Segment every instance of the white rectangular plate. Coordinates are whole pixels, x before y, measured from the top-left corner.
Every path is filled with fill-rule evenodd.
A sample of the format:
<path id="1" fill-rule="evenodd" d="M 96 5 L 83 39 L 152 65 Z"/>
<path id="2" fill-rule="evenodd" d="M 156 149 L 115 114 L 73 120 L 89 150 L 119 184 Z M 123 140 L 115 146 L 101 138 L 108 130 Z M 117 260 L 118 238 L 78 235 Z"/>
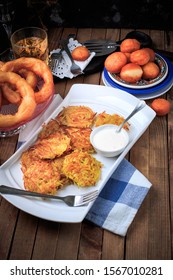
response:
<path id="1" fill-rule="evenodd" d="M 53 118 L 61 111 L 64 106 L 75 105 L 83 105 L 92 108 L 95 112 L 100 113 L 104 111 L 111 114 L 116 113 L 125 117 L 131 112 L 139 100 L 135 97 L 126 92 L 121 90 L 98 85 L 80 84 L 74 84 L 71 88 L 67 96 L 56 110 L 49 117 L 46 122 Z M 47 201 L 36 198 L 23 197 L 8 195 L 3 195 L 5 199 L 15 206 L 24 211 L 38 217 L 52 221 L 61 222 L 67 222 L 74 223 L 82 221 L 91 207 L 93 202 L 86 206 L 78 207 L 69 207 L 62 202 L 51 200 Z M 80 188 L 74 185 L 70 185 L 57 192 L 59 195 L 80 194 L 88 192 L 94 189 L 101 191 L 105 184 L 127 153 L 148 127 L 155 116 L 155 112 L 150 107 L 146 105 L 142 110 L 132 117 L 130 121 L 130 142 L 122 154 L 114 158 L 105 158 L 97 154 L 94 156 L 103 163 L 102 173 L 99 182 L 94 186 L 84 188 Z M 8 160 L 0 167 L 0 183 L 6 185 L 16 188 L 24 189 L 20 165 L 20 159 L 21 153 L 34 143 L 41 128 L 41 126 L 33 135 L 33 137 L 28 141 Z"/>

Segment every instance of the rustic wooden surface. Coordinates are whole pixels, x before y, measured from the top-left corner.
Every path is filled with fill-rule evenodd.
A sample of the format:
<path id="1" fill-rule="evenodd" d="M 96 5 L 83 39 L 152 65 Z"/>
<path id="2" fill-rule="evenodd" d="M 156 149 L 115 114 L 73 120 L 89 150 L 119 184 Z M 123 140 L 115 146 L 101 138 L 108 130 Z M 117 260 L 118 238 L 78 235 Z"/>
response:
<path id="1" fill-rule="evenodd" d="M 38 260 L 50 259 L 89 260 L 124 260 L 122 259 L 132 260 L 136 259 L 141 260 L 150 259 L 167 260 L 172 259 L 173 253 L 173 246 L 171 237 L 173 230 L 173 192 L 172 188 L 173 180 L 173 109 L 170 114 L 164 117 L 156 117 L 147 130 L 134 146 L 127 156 L 127 159 L 147 177 L 151 181 L 153 185 L 149 193 L 145 199 L 127 233 L 126 237 L 121 237 L 100 228 L 85 221 L 81 223 L 72 224 L 68 223 L 57 223 L 43 220 L 28 214 L 16 208 L 0 196 L 0 259 L 23 260 L 29 259 Z M 116 40 L 122 38 L 131 30 L 127 29 L 96 29 L 54 28 L 49 31 L 49 40 L 50 50 L 55 49 L 59 46 L 59 39 L 65 37 L 70 33 L 74 33 L 80 42 L 93 38 L 109 38 Z M 73 83 L 103 84 L 101 77 L 101 71 L 87 76 L 83 75 L 74 79 L 64 79 L 55 83 L 56 92 L 65 97 Z M 150 35 L 156 47 L 163 50 L 173 51 L 173 33 L 172 31 L 167 34 L 163 31 L 155 30 L 141 30 Z M 15 152 L 18 136 L 0 139 L 0 165 L 4 162 Z M 173 103 L 173 88 L 163 96 Z M 169 41 L 167 35 L 171 36 Z M 151 100 L 146 102 L 150 104 Z"/>

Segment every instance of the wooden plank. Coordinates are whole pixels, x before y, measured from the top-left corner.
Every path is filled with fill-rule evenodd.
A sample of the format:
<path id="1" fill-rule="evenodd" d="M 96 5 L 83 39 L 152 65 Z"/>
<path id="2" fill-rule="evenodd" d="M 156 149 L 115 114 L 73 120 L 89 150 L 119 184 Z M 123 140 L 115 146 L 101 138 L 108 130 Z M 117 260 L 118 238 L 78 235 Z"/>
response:
<path id="1" fill-rule="evenodd" d="M 61 39 L 65 38 L 66 40 L 68 38 L 70 34 L 75 35 L 77 34 L 77 28 L 73 27 L 68 27 L 70 28 L 65 28 L 63 31 L 61 38 Z"/>
<path id="2" fill-rule="evenodd" d="M 33 250 L 32 259 L 35 260 L 43 260 L 48 259 L 46 260 L 54 259 L 55 255 L 56 248 L 56 244 L 59 232 L 59 223 L 57 223 L 40 219 L 38 225 L 37 233 Z"/>
<path id="3" fill-rule="evenodd" d="M 147 198 L 145 200 L 142 204 L 132 223 L 129 228 L 127 235 L 126 244 L 126 253 L 125 258 L 130 259 L 147 259 L 147 245 L 148 239 L 147 241 L 148 229 L 149 203 L 148 194 Z M 130 152 L 130 160 L 133 165 L 145 176 L 149 179 L 149 163 L 148 165 L 149 157 L 149 129 L 147 129 L 147 130 L 137 142 L 133 147 Z"/>
<path id="4" fill-rule="evenodd" d="M 0 205 L 0 257 L 1 261 L 3 259 L 5 260 L 9 258 L 9 253 L 11 245 L 13 241 L 13 235 L 15 231 L 15 226 L 17 221 L 18 215 L 19 210 L 4 199 L 2 199 Z"/>
<path id="5" fill-rule="evenodd" d="M 167 99 L 171 104 L 171 111 L 168 115 L 167 122 L 168 120 L 168 150 L 169 168 L 169 181 L 170 199 L 170 205 L 171 223 L 171 232 L 173 232 L 173 191 L 172 187 L 173 177 L 173 121 L 172 123 L 173 117 L 173 105 L 172 107 L 173 101 L 173 88 L 171 88 L 171 89 L 167 94 Z M 173 41 L 171 40 L 169 45 L 166 44 L 165 50 L 173 51 Z M 171 241 L 171 254 L 173 257 L 173 238 Z M 169 34 L 170 38 L 173 38 L 173 31 L 170 31 Z"/>
<path id="6" fill-rule="evenodd" d="M 32 255 L 33 248 L 37 231 L 38 218 L 35 217 L 20 210 L 18 219 L 15 230 L 13 241 L 11 248 L 9 259 L 13 260 L 17 259 L 24 260 L 31 259 Z"/>
<path id="7" fill-rule="evenodd" d="M 79 245 L 80 239 L 81 227 L 81 223 L 71 223 L 73 224 L 67 223 L 61 223 L 59 229 L 59 233 L 56 246 L 55 259 L 60 260 L 76 260 L 78 256 Z"/>
<path id="8" fill-rule="evenodd" d="M 15 135 L 11 137 L 1 138 L 0 139 L 0 148 L 1 146 L 0 153 L 0 165 L 1 165 L 15 152 L 17 140 L 18 139 L 18 135 Z"/>
<path id="9" fill-rule="evenodd" d="M 78 258 L 80 260 L 100 260 L 101 258 L 102 250 L 102 246 L 103 230 L 93 224 L 89 223 L 86 221 L 85 220 L 82 224 L 82 228 L 81 235 L 79 251 Z"/>
<path id="10" fill-rule="evenodd" d="M 76 39 L 77 39 L 80 44 L 81 42 L 81 44 L 87 40 L 91 39 L 92 35 L 92 29 L 90 28 L 81 29 L 79 28 L 76 35 L 77 35 Z"/>
<path id="11" fill-rule="evenodd" d="M 116 42 L 117 41 L 119 41 L 120 35 L 120 29 L 112 29 L 110 28 L 106 30 L 106 39 L 108 39 L 112 40 Z"/>
<path id="12" fill-rule="evenodd" d="M 151 182 L 153 182 L 153 187 L 151 191 L 150 200 L 150 223 L 149 232 L 150 238 L 148 242 L 149 250 L 149 259 L 170 259 L 171 255 L 170 254 L 171 249 L 170 244 L 171 239 L 170 232 L 170 209 L 168 175 L 168 164 L 167 141 L 167 128 L 166 117 L 157 117 L 151 125 L 150 140 L 150 161 L 149 165 L 150 175 Z"/>
<path id="13" fill-rule="evenodd" d="M 103 238 L 102 253 L 102 260 L 122 260 L 124 259 L 125 243 L 125 238 L 117 235 L 106 230 L 104 230 Z"/>
<path id="14" fill-rule="evenodd" d="M 91 34 L 91 39 L 105 39 L 106 37 L 106 29 L 100 28 L 93 28 Z"/>
<path id="15" fill-rule="evenodd" d="M 164 31 L 160 30 L 151 30 L 150 33 L 150 35 L 153 41 L 153 45 L 155 48 L 162 49 L 164 50 L 165 46 L 165 35 Z"/>
<path id="16" fill-rule="evenodd" d="M 59 48 L 60 40 L 63 32 L 63 28 L 50 28 L 52 29 L 48 30 L 48 40 L 49 48 L 49 52 L 55 49 Z"/>

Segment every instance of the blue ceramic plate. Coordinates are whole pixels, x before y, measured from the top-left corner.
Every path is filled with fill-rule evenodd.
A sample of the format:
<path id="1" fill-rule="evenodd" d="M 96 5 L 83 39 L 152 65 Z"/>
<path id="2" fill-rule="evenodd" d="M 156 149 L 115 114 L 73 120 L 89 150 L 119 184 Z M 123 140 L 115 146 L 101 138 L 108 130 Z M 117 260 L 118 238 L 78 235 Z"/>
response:
<path id="1" fill-rule="evenodd" d="M 164 94 L 173 86 L 173 76 L 172 78 L 168 84 L 167 84 L 159 90 L 153 91 L 153 92 L 149 94 L 150 93 L 144 94 L 146 93 L 138 95 L 132 94 L 134 96 L 138 98 L 139 99 L 143 100 L 147 100 L 151 99 L 156 98 L 163 95 Z M 112 87 L 106 80 L 104 76 L 104 73 L 102 73 L 102 80 L 105 86 Z M 131 92 L 128 92 L 128 90 L 125 91 L 129 93 Z"/>
<path id="2" fill-rule="evenodd" d="M 106 81 L 111 86 L 128 92 L 135 95 L 146 94 L 151 94 L 166 87 L 171 82 L 173 75 L 173 66 L 169 60 L 164 57 L 164 59 L 167 63 L 168 67 L 168 71 L 167 75 L 164 80 L 157 84 L 157 85 L 150 87 L 137 89 L 131 88 L 129 88 L 125 86 L 123 86 L 117 83 L 111 79 L 105 67 L 104 70 L 104 77 Z"/>

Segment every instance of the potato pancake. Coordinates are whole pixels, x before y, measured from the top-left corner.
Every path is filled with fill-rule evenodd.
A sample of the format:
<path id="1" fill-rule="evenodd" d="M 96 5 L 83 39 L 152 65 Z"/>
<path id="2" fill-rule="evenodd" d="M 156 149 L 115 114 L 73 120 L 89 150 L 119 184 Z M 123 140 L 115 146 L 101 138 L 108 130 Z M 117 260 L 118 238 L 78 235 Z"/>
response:
<path id="1" fill-rule="evenodd" d="M 33 161 L 39 159 L 35 156 L 34 151 L 32 147 L 22 153 L 21 158 L 21 169 L 23 173 L 25 173 L 27 169 L 31 164 L 32 166 Z"/>
<path id="2" fill-rule="evenodd" d="M 40 159 L 54 159 L 55 157 L 59 157 L 65 153 L 71 150 L 70 139 L 68 136 L 58 131 L 54 133 L 45 138 L 41 139 L 38 140 L 33 147 L 33 154 Z"/>
<path id="3" fill-rule="evenodd" d="M 124 119 L 124 118 L 116 114 L 107 114 L 105 111 L 97 115 L 88 106 L 68 106 L 61 111 L 56 117 L 44 125 L 36 141 L 28 150 L 23 152 L 21 156 L 21 169 L 23 173 L 24 186 L 27 190 L 50 194 L 55 194 L 57 190 L 68 184 L 75 184 L 82 187 L 94 186 L 100 178 L 101 174 L 102 163 L 94 158 L 91 154 L 96 152 L 90 142 L 90 134 L 92 130 L 92 126 L 99 126 L 105 124 L 113 124 L 120 125 Z M 129 125 L 125 124 L 124 128 L 128 130 Z"/>
<path id="4" fill-rule="evenodd" d="M 95 119 L 95 125 L 96 127 L 99 126 L 106 124 L 114 124 L 119 126 L 124 120 L 124 117 L 122 117 L 117 114 L 108 114 L 105 112 L 101 112 L 103 113 L 98 114 Z M 123 126 L 125 128 L 123 129 L 129 130 L 129 124 L 127 123 Z"/>
<path id="5" fill-rule="evenodd" d="M 95 151 L 93 147 L 90 142 L 90 135 L 92 130 L 90 129 L 92 128 L 79 128 L 67 127 L 63 130 L 65 130 L 65 132 L 71 140 L 71 144 L 72 150 L 76 150 L 83 151 L 90 153 L 94 153 Z"/>
<path id="6" fill-rule="evenodd" d="M 61 183 L 59 169 L 52 166 L 51 162 L 44 160 L 34 160 L 31 165 L 29 165 L 25 172 L 23 176 L 25 190 L 32 191 L 40 193 L 49 194 L 55 194 L 57 190 L 57 189 L 61 187 Z"/>
<path id="7" fill-rule="evenodd" d="M 56 120 L 53 119 L 51 120 L 46 124 L 44 124 L 41 131 L 38 136 L 39 139 L 45 138 L 54 133 L 60 130 L 60 126 Z"/>
<path id="8" fill-rule="evenodd" d="M 92 109 L 86 106 L 69 106 L 67 107 L 66 107 L 60 112 L 56 118 L 56 119 L 61 125 L 65 125 L 71 127 L 85 128 L 90 127 L 92 126 L 96 113 L 92 111 Z"/>
<path id="9" fill-rule="evenodd" d="M 102 163 L 97 160 L 89 154 L 86 152 L 83 152 L 75 151 L 65 157 L 63 164 L 62 170 L 66 177 L 70 178 L 76 185 L 84 187 L 95 185 L 100 178 L 101 174 L 101 171 Z"/>
<path id="10" fill-rule="evenodd" d="M 54 167 L 56 171 L 57 167 L 58 168 L 60 175 L 60 179 L 59 181 L 61 186 L 64 186 L 71 183 L 71 180 L 64 175 L 66 174 L 64 174 L 62 169 L 64 160 L 65 158 L 65 156 L 60 156 L 62 157 L 56 158 L 55 159 L 51 161 L 53 169 Z"/>

